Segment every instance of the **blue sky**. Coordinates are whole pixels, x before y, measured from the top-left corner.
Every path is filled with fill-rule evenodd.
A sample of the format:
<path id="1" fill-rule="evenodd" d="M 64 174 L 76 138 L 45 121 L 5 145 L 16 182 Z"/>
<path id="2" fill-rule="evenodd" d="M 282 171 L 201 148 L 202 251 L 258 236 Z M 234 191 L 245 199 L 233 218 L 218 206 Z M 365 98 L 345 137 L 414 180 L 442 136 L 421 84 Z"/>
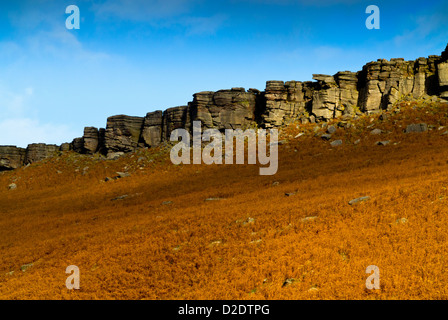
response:
<path id="1" fill-rule="evenodd" d="M 264 89 L 266 80 L 312 80 L 312 73 L 333 74 L 342 70 L 359 71 L 366 62 L 382 58 L 402 57 L 409 60 L 442 52 L 448 42 L 448 4 L 441 0 L 437 1 L 289 0 L 152 0 L 54 1 L 44 0 L 22 1 L 0 1 L 0 145 L 16 145 L 24 147 L 29 143 L 43 142 L 60 144 L 82 135 L 84 126 L 105 127 L 107 117 L 116 114 L 144 116 L 147 112 L 187 104 L 195 92 L 239 87 Z M 373 4 L 380 8 L 380 30 L 369 30 L 365 27 L 366 7 Z M 65 8 L 71 4 L 79 6 L 81 21 L 79 30 L 67 30 Z"/>

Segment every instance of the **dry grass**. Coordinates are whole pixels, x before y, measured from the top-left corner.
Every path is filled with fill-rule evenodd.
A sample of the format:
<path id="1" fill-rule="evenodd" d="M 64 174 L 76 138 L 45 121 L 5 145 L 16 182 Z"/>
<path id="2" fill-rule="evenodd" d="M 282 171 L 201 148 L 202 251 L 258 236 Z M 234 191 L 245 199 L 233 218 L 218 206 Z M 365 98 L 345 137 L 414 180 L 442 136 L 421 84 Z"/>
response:
<path id="1" fill-rule="evenodd" d="M 412 104 L 417 108 L 410 107 L 382 122 L 375 117 L 362 117 L 354 128 L 338 131 L 334 136 L 345 141 L 343 146 L 335 148 L 311 133 L 314 125 L 288 127 L 283 134 L 290 142 L 280 147 L 278 174 L 271 176 L 258 176 L 258 165 L 197 165 L 173 166 L 162 149 L 140 151 L 115 161 L 106 161 L 68 153 L 52 159 L 0 175 L 0 298 L 6 299 L 448 299 L 448 214 L 448 135 L 442 136 L 437 127 L 447 125 L 448 106 Z M 69 291 L 65 286 L 65 267 L 76 264 L 81 270 L 81 289 Z M 381 290 L 367 290 L 365 270 L 370 264 L 380 267 Z M 421 122 L 435 125 L 436 129 L 420 134 L 405 134 L 401 131 L 407 124 Z M 130 177 L 104 182 L 104 178 L 124 170 L 131 172 Z M 370 196 L 370 200 L 350 206 L 347 201 L 362 196 Z M 391 132 L 374 137 L 368 133 L 375 127 Z M 388 146 L 375 146 L 377 140 L 391 140 Z M 33 262 L 32 267 L 22 273 L 20 266 Z M 15 181 L 17 190 L 8 190 L 7 186 Z M 309 133 L 299 138 L 290 138 L 303 131 Z M 124 194 L 129 197 L 114 201 L 110 200 Z M 203 201 L 211 197 L 223 198 L 218 201 Z M 291 284 L 283 286 L 286 279 L 294 279 Z M 288 192 L 297 192 L 286 198 Z M 360 137 L 361 143 L 353 144 Z"/>

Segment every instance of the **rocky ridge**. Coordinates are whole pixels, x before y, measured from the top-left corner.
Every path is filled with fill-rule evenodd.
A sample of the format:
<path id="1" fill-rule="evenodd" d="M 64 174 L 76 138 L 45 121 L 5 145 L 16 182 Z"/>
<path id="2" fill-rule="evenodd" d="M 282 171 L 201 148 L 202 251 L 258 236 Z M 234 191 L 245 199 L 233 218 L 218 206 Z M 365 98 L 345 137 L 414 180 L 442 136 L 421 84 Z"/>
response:
<path id="1" fill-rule="evenodd" d="M 147 113 L 145 117 L 118 115 L 109 117 L 105 128 L 85 127 L 83 136 L 75 139 L 70 143 L 64 143 L 60 146 L 41 144 L 30 144 L 26 149 L 13 146 L 0 146 L 0 170 L 11 170 L 27 164 L 47 158 L 60 151 L 73 151 L 83 154 L 91 154 L 100 153 L 112 159 L 139 148 L 154 147 L 169 140 L 171 131 L 178 128 L 191 129 L 193 121 L 201 121 L 203 128 L 215 128 L 219 130 L 255 127 L 276 128 L 293 121 L 310 122 L 321 122 L 341 117 L 351 117 L 365 113 L 369 114 L 391 109 L 394 104 L 403 99 L 427 99 L 431 100 L 448 99 L 448 46 L 442 54 L 410 61 L 399 58 L 389 60 L 381 59 L 367 63 L 359 72 L 342 71 L 333 75 L 313 74 L 314 81 L 267 81 L 265 90 L 234 88 L 226 90 L 198 92 L 193 95 L 193 100 L 186 105 Z"/>

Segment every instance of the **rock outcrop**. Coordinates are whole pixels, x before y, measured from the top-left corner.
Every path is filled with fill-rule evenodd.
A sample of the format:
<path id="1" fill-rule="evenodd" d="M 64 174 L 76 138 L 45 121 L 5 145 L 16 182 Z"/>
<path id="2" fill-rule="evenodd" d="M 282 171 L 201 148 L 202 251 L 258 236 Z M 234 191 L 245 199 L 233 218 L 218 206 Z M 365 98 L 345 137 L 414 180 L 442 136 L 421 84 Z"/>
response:
<path id="1" fill-rule="evenodd" d="M 40 161 L 44 159 L 52 156 L 59 151 L 60 151 L 60 147 L 56 145 L 49 145 L 42 143 L 39 143 L 35 144 L 29 144 L 26 150 L 26 155 L 24 163 L 25 164 L 34 163 L 32 162 Z"/>
<path id="2" fill-rule="evenodd" d="M 25 164 L 41 160 L 52 155 L 57 151 L 70 151 L 85 154 L 101 153 L 114 160 L 127 152 L 131 152 L 141 147 L 155 147 L 170 139 L 171 132 L 179 127 L 191 131 L 193 121 L 201 121 L 203 128 L 214 128 L 219 130 L 245 128 L 257 126 L 267 128 L 279 127 L 292 121 L 311 122 L 320 122 L 346 115 L 353 115 L 363 113 L 375 113 L 390 109 L 398 100 L 427 98 L 448 100 L 448 46 L 442 54 L 410 61 L 399 58 L 388 60 L 382 59 L 367 63 L 359 72 L 343 71 L 333 75 L 313 74 L 314 81 L 267 81 L 265 90 L 237 88 L 216 91 L 206 91 L 195 93 L 192 101 L 185 105 L 147 113 L 145 117 L 136 117 L 124 115 L 108 117 L 106 128 L 85 127 L 83 136 L 60 146 L 40 144 L 32 144 L 26 149 L 9 146 L 0 146 L 0 170 L 11 170 Z M 328 138 L 323 134 L 322 139 Z"/>
<path id="3" fill-rule="evenodd" d="M 301 117 L 309 118 L 309 113 L 311 110 L 313 95 L 313 89 L 318 84 L 310 82 L 289 81 L 285 83 L 282 81 L 266 81 L 266 89 L 264 93 L 263 92 L 265 107 L 260 109 L 265 109 L 261 116 L 263 126 L 268 128 L 281 126 L 285 121 Z"/>
<path id="4" fill-rule="evenodd" d="M 143 127 L 140 140 L 146 145 L 144 146 L 152 147 L 156 146 L 161 143 L 162 138 L 162 134 L 163 112 L 159 110 L 158 111 L 152 112 L 148 112 L 144 120 Z"/>
<path id="5" fill-rule="evenodd" d="M 144 121 L 144 117 L 136 117 L 124 115 L 116 115 L 108 118 L 105 133 L 104 145 L 108 152 L 131 152 L 137 149 L 139 145 L 140 136 L 142 131 Z"/>
<path id="6" fill-rule="evenodd" d="M 84 130 L 83 141 L 83 145 L 84 153 L 90 154 L 94 154 L 98 149 L 99 145 L 99 131 L 97 128 L 93 127 L 86 127 Z"/>
<path id="7" fill-rule="evenodd" d="M 220 90 L 216 92 L 207 91 L 197 93 L 193 95 L 194 99 L 190 105 L 191 111 L 191 119 L 194 121 L 201 121 L 204 128 L 215 128 L 219 130 L 244 128 L 255 124 L 256 91 L 251 90 L 247 91 L 243 88 L 233 88 L 229 90 Z"/>
<path id="8" fill-rule="evenodd" d="M 13 146 L 0 146 L 0 171 L 8 170 L 12 170 L 20 167 L 24 164 L 26 156 L 26 151 L 24 148 L 20 148 Z"/>
<path id="9" fill-rule="evenodd" d="M 440 96 L 443 98 L 448 99 L 448 44 L 447 47 L 441 56 L 441 61 L 438 65 L 438 79 L 440 87 Z"/>
<path id="10" fill-rule="evenodd" d="M 162 134 L 161 139 L 162 141 L 166 141 L 170 139 L 171 132 L 176 129 L 180 128 L 184 128 L 189 130 L 190 126 L 189 106 L 179 106 L 177 107 L 169 108 L 163 113 L 162 126 L 161 130 Z"/>

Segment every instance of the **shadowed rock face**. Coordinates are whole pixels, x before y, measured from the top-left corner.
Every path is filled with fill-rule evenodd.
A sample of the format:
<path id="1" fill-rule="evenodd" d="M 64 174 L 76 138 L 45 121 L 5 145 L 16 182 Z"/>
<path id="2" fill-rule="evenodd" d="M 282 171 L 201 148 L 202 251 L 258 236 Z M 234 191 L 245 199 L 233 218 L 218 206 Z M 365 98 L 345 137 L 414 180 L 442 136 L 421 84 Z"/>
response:
<path id="1" fill-rule="evenodd" d="M 438 77 L 440 89 L 440 96 L 445 99 L 448 99 L 448 44 L 445 50 L 442 54 L 441 57 L 441 61 L 438 65 Z"/>
<path id="2" fill-rule="evenodd" d="M 190 121 L 189 106 L 179 106 L 177 107 L 169 108 L 163 112 L 162 127 L 162 141 L 170 141 L 170 136 L 172 131 L 179 128 L 184 128 L 188 130 L 190 129 Z"/>
<path id="3" fill-rule="evenodd" d="M 93 127 L 86 127 L 84 130 L 83 140 L 83 144 L 84 152 L 88 154 L 93 154 L 98 150 L 99 144 L 99 132 L 97 128 Z"/>
<path id="4" fill-rule="evenodd" d="M 77 152 L 78 153 L 83 153 L 84 151 L 84 141 L 82 137 L 81 138 L 77 138 L 73 139 L 72 143 L 71 143 L 73 151 Z"/>
<path id="5" fill-rule="evenodd" d="M 191 117 L 192 121 L 201 121 L 204 128 L 215 128 L 219 130 L 244 128 L 249 126 L 255 124 L 256 92 L 252 91 L 246 92 L 244 88 L 233 88 L 229 90 L 220 90 L 216 92 L 207 91 L 197 93 L 193 95 L 194 99 L 190 106 L 191 108 Z"/>
<path id="6" fill-rule="evenodd" d="M 143 126 L 144 118 L 142 117 L 135 117 L 123 115 L 118 115 L 107 118 L 107 126 L 105 132 L 105 148 L 110 152 L 131 152 L 135 150 L 138 146 L 139 140 Z"/>
<path id="7" fill-rule="evenodd" d="M 31 144 L 27 146 L 26 153 L 25 164 L 34 163 L 32 162 L 40 161 L 44 159 L 52 156 L 61 149 L 60 148 L 60 147 L 56 145 L 49 145 L 41 143 L 37 143 L 39 144 Z"/>
<path id="8" fill-rule="evenodd" d="M 298 118 L 301 116 L 307 116 L 307 106 L 310 102 L 312 98 L 312 92 L 311 88 L 316 84 L 309 82 L 289 81 L 285 83 L 282 81 L 266 81 L 266 89 L 264 94 L 265 106 L 263 114 L 260 116 L 265 127 L 274 127 L 281 126 L 286 120 L 291 119 Z"/>
<path id="9" fill-rule="evenodd" d="M 24 148 L 20 148 L 13 146 L 0 146 L 0 171 L 8 170 L 12 170 L 18 168 L 22 166 L 25 160 L 26 155 L 26 151 Z"/>
<path id="10" fill-rule="evenodd" d="M 152 112 L 147 113 L 146 117 L 145 117 L 142 131 L 140 140 L 145 144 L 145 146 L 151 147 L 156 146 L 161 143 L 162 135 L 163 112 L 159 110 L 158 111 Z"/>
<path id="11" fill-rule="evenodd" d="M 91 127 L 85 127 L 83 137 L 75 138 L 70 144 L 66 143 L 60 147 L 42 144 L 31 144 L 25 149 L 8 146 L 0 147 L 0 170 L 10 170 L 25 164 L 44 159 L 59 150 L 66 151 L 72 150 L 78 153 L 91 154 L 99 152 L 112 158 L 127 152 L 131 152 L 140 147 L 154 147 L 170 139 L 171 131 L 182 127 L 191 133 L 192 121 L 201 121 L 203 128 L 214 128 L 219 130 L 245 128 L 256 125 L 267 128 L 278 127 L 294 120 L 305 122 L 326 121 L 330 119 L 348 114 L 353 115 L 360 112 L 373 113 L 389 109 L 399 100 L 406 97 L 417 99 L 438 96 L 448 100 L 448 46 L 440 56 L 434 55 L 412 61 L 406 61 L 401 58 L 388 60 L 382 59 L 368 63 L 358 72 L 343 71 L 333 75 L 313 74 L 314 81 L 267 81 L 265 91 L 261 92 L 256 89 L 233 88 L 226 90 L 197 92 L 193 96 L 193 101 L 186 105 L 147 113 L 145 117 L 136 117 L 124 115 L 108 117 L 106 129 Z"/>
<path id="12" fill-rule="evenodd" d="M 364 66 L 360 76 L 360 84 L 361 90 L 359 105 L 362 111 L 369 112 L 375 112 L 380 110 L 389 108 L 402 97 L 409 96 L 415 98 L 436 94 L 438 90 L 437 79 L 435 75 L 438 61 L 440 60 L 440 56 L 431 56 L 428 58 L 420 58 L 415 61 L 404 61 L 404 59 L 379 60 L 375 62 L 371 62 Z"/>

